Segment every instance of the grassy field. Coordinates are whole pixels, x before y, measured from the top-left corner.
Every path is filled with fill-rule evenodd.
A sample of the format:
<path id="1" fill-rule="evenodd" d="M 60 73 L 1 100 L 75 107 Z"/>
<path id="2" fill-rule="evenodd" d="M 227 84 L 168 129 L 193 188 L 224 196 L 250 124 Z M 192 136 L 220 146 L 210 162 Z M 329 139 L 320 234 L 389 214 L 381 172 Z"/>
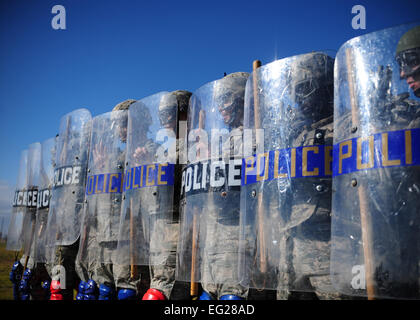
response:
<path id="1" fill-rule="evenodd" d="M 15 256 L 15 252 L 6 250 L 6 244 L 4 241 L 0 241 L 0 300 L 13 300 L 13 294 L 12 283 L 9 279 L 9 274 L 11 270 L 14 260 Z"/>

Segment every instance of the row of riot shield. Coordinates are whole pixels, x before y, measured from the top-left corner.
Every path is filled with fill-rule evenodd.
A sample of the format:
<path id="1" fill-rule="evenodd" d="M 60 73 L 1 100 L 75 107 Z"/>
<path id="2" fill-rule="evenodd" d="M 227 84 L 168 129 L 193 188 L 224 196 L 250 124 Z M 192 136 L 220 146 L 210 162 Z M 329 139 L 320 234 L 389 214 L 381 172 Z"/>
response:
<path id="1" fill-rule="evenodd" d="M 21 155 L 18 178 L 16 189 L 13 201 L 13 208 L 11 220 L 9 227 L 7 244 L 6 249 L 14 251 L 18 251 L 23 250 L 24 257 L 31 258 L 32 264 L 38 262 L 45 262 L 45 252 L 41 249 L 43 245 L 33 245 L 37 242 L 41 243 L 45 237 L 46 222 L 48 217 L 48 212 L 52 175 L 51 151 L 54 147 L 54 137 L 43 142 L 42 144 L 37 142 L 30 145 L 27 150 L 22 151 Z"/>
<path id="2" fill-rule="evenodd" d="M 161 92 L 133 103 L 128 110 L 114 111 L 92 118 L 92 126 L 89 161 L 85 192 L 85 211 L 81 231 L 81 239 L 78 256 L 79 261 L 87 268 L 95 263 L 114 264 L 130 266 L 133 273 L 137 266 L 161 264 L 167 254 L 176 249 L 176 238 L 172 239 L 174 231 L 173 225 L 174 197 L 174 177 L 177 158 L 176 140 L 177 128 L 177 99 L 168 92 Z M 164 122 L 162 118 L 174 120 Z"/>
<path id="3" fill-rule="evenodd" d="M 179 210 L 173 203 L 177 197 L 174 192 L 174 178 L 177 159 L 177 116 L 178 102 L 175 95 L 165 91 L 132 104 L 130 111 L 114 111 L 92 118 L 87 109 L 76 110 L 62 117 L 58 136 L 54 141 L 50 140 L 38 148 L 37 166 L 30 165 L 28 158 L 33 159 L 31 148 L 22 154 L 22 169 L 17 186 L 15 211 L 10 228 L 8 250 L 20 250 L 23 244 L 25 253 L 36 249 L 36 259 L 40 262 L 57 263 L 57 247 L 68 246 L 80 240 L 77 260 L 88 269 L 93 263 L 114 263 L 133 266 L 162 264 L 170 253 L 176 252 L 178 226 L 174 221 L 174 211 Z M 31 175 L 26 172 L 34 166 L 37 170 L 37 189 L 43 200 L 39 202 L 35 224 L 35 214 L 28 215 L 28 206 L 17 199 L 27 199 L 28 186 L 33 186 Z M 30 241 L 35 233 L 36 242 Z"/>
<path id="4" fill-rule="evenodd" d="M 418 211 L 420 178 L 418 136 L 420 125 L 420 23 L 413 23 L 368 34 L 348 41 L 340 49 L 336 56 L 335 77 L 333 168 L 331 278 L 337 289 L 347 294 L 366 296 L 371 299 L 378 298 L 420 299 L 420 251 L 419 240 L 420 216 Z"/>
<path id="5" fill-rule="evenodd" d="M 25 266 L 29 263 L 29 256 L 34 257 L 33 246 L 30 246 L 34 240 L 36 219 L 36 215 L 38 200 L 39 171 L 41 156 L 41 144 L 37 142 L 30 145 L 27 150 L 22 151 L 20 160 L 18 178 L 13 203 L 13 207 L 11 219 L 8 232 L 8 239 L 6 247 L 7 250 L 19 251 L 22 250 L 25 257 L 26 257 Z"/>
<path id="6" fill-rule="evenodd" d="M 249 73 L 237 72 L 215 81 L 206 84 L 195 91 L 190 100 L 188 115 L 186 143 L 187 149 L 187 163 L 182 170 L 181 195 L 181 225 L 177 256 L 177 276 L 179 280 L 191 282 L 192 286 L 191 295 L 198 295 L 198 288 L 193 284 L 201 283 L 204 290 L 217 299 L 222 294 L 214 286 L 225 286 L 227 295 L 228 288 L 238 285 L 238 255 L 240 208 L 241 160 L 242 162 L 244 98 L 245 88 Z M 238 286 L 242 297 L 245 293 L 243 287 Z"/>
<path id="7" fill-rule="evenodd" d="M 365 35 L 348 41 L 340 48 L 335 59 L 320 51 L 278 60 L 256 69 L 242 84 L 245 88 L 243 107 L 235 108 L 235 96 L 230 93 L 219 95 L 218 88 L 221 82 L 226 90 L 236 80 L 229 76 L 200 87 L 190 99 L 187 139 L 188 162 L 182 173 L 182 212 L 177 261 L 177 278 L 185 281 L 200 282 L 205 287 L 209 283 L 222 287 L 228 284 L 258 289 L 273 289 L 291 294 L 295 292 L 311 292 L 321 299 L 337 299 L 359 297 L 371 299 L 382 298 L 420 299 L 420 252 L 418 242 L 420 219 L 417 208 L 419 196 L 419 152 L 416 141 L 420 124 L 420 27 L 417 22 Z M 235 157 L 235 136 L 239 139 L 243 153 Z M 243 112 L 243 122 L 230 122 L 238 112 Z"/>
<path id="8" fill-rule="evenodd" d="M 111 263 L 112 254 L 115 250 L 118 238 L 118 229 L 122 196 L 123 181 L 127 128 L 127 111 L 120 110 L 106 113 L 93 118 L 91 127 L 90 146 L 85 193 L 84 213 L 81 228 L 81 237 L 78 255 L 78 260 L 87 269 L 96 262 L 105 263 Z"/>
<path id="9" fill-rule="evenodd" d="M 127 149 L 125 161 L 125 174 L 123 186 L 124 191 L 119 232 L 118 246 L 115 260 L 120 264 L 133 266 L 140 265 L 157 265 L 162 264 L 170 253 L 176 249 L 176 240 L 173 225 L 174 211 L 178 209 L 174 205 L 175 196 L 174 187 L 175 167 L 177 163 L 177 131 L 178 125 L 176 97 L 168 92 L 161 92 L 144 98 L 131 105 L 128 114 L 128 126 Z"/>
<path id="10" fill-rule="evenodd" d="M 94 263 L 111 263 L 130 266 L 133 273 L 138 265 L 161 266 L 176 250 L 176 280 L 191 282 L 193 295 L 197 294 L 197 282 L 216 299 L 230 291 L 246 299 L 248 288 L 276 290 L 289 296 L 294 293 L 312 293 L 320 299 L 337 299 L 347 297 L 420 299 L 419 243 L 420 216 L 418 212 L 420 152 L 418 146 L 420 119 L 420 25 L 416 23 L 383 30 L 352 39 L 342 46 L 334 58 L 323 52 L 313 52 L 281 59 L 255 69 L 252 74 L 237 72 L 206 84 L 195 91 L 189 101 L 186 136 L 182 138 L 176 96 L 168 92 L 161 92 L 137 101 L 126 111 L 113 111 L 92 118 L 88 110 L 79 109 L 61 118 L 59 137 L 42 144 L 32 145 L 22 155 L 7 248 L 15 250 L 35 237 L 46 251 L 35 255 L 52 262 L 56 246 L 72 244 L 80 238 L 78 260 L 87 268 Z M 49 208 L 42 202 L 35 211 L 26 204 L 36 187 L 38 199 L 51 197 Z M 31 174 L 34 165 L 41 168 L 38 174 Z M 184 150 L 187 156 L 184 164 L 179 157 Z"/>
<path id="11" fill-rule="evenodd" d="M 85 134 L 81 129 L 87 124 L 82 115 L 86 115 L 87 110 L 77 110 L 61 119 L 60 134 L 56 137 L 48 139 L 41 143 L 32 143 L 28 149 L 22 152 L 17 185 L 14 199 L 12 216 L 8 234 L 7 249 L 15 251 L 23 250 L 24 255 L 31 258 L 34 263 L 41 263 L 52 262 L 56 246 L 65 241 L 76 241 L 78 236 L 77 226 L 78 212 L 69 208 L 73 206 L 82 205 L 83 200 L 75 201 L 78 193 L 76 188 L 64 193 L 56 189 L 60 186 L 75 184 L 81 185 L 82 197 L 84 193 L 84 171 L 76 166 L 84 162 L 83 157 L 87 157 L 86 150 L 84 155 L 79 142 L 74 140 L 80 139 Z M 76 167 L 73 175 L 68 168 Z M 52 197 L 54 189 L 55 197 Z M 50 201 L 54 202 L 50 207 Z M 65 232 L 59 232 L 64 228 Z"/>

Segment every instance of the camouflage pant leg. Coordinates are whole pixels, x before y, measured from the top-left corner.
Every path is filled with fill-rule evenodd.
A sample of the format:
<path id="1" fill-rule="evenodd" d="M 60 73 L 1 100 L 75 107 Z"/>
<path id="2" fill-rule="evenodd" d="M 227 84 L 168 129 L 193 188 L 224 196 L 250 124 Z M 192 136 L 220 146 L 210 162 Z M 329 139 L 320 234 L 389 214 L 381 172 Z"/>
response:
<path id="1" fill-rule="evenodd" d="M 304 261 L 300 261 L 305 251 L 301 253 L 301 246 L 296 245 L 300 243 L 296 241 L 296 230 L 290 229 L 283 232 L 280 238 L 279 248 L 280 252 L 280 256 L 276 300 L 316 300 L 317 298 L 313 291 L 307 278 L 300 269 L 300 264 Z"/>
<path id="2" fill-rule="evenodd" d="M 289 288 L 294 280 L 294 273 L 291 264 L 292 259 L 291 254 L 293 246 L 293 239 L 290 230 L 286 230 L 281 234 L 279 246 L 280 256 L 279 260 L 279 264 L 277 290 L 277 300 L 289 300 L 290 294 Z"/>
<path id="3" fill-rule="evenodd" d="M 115 254 L 117 246 L 117 241 L 108 241 L 99 243 L 97 247 L 93 248 L 95 249 L 96 254 L 91 256 L 90 260 L 95 261 L 90 265 L 90 270 L 92 270 L 92 279 L 99 285 L 103 284 L 109 287 L 115 287 L 116 283 L 116 280 L 114 276 L 114 268 L 112 256 Z M 118 266 L 116 271 L 119 271 Z"/>
<path id="4" fill-rule="evenodd" d="M 76 260 L 75 265 L 75 270 L 77 275 L 81 280 L 82 281 L 86 282 L 90 279 L 89 275 L 87 271 L 87 267 L 82 263 L 80 261 Z"/>
<path id="5" fill-rule="evenodd" d="M 339 300 L 348 299 L 351 297 L 346 297 L 338 292 L 333 286 L 331 282 L 330 275 L 324 275 L 320 276 L 316 276 L 310 277 L 310 280 L 311 284 L 315 289 L 315 293 L 319 300 Z"/>
<path id="6" fill-rule="evenodd" d="M 146 292 L 149 287 L 150 281 L 149 271 L 148 267 L 140 266 L 136 266 L 136 270 L 134 278 L 131 278 L 131 269 L 129 265 L 125 265 L 113 264 L 113 272 L 115 283 L 115 285 L 119 291 L 119 289 L 127 289 L 136 290 L 137 294 L 140 296 Z"/>
<path id="7" fill-rule="evenodd" d="M 109 287 L 114 287 L 115 283 L 113 273 L 113 265 L 111 264 L 98 263 L 94 269 L 92 273 L 92 278 L 97 284 L 99 287 L 102 283 L 103 284 Z"/>
<path id="8" fill-rule="evenodd" d="M 289 299 L 297 299 L 301 300 L 310 299 L 340 299 L 340 295 L 333 287 L 331 283 L 329 270 L 330 260 L 330 242 L 323 239 L 307 237 L 297 237 L 295 231 L 297 230 L 287 230 L 282 237 L 282 242 L 280 247 L 281 253 L 279 276 L 279 282 L 277 296 L 278 300 Z M 326 225 L 323 231 L 328 231 L 328 226 Z"/>
<path id="9" fill-rule="evenodd" d="M 202 282 L 201 284 L 204 290 L 205 291 L 210 294 L 213 299 L 215 299 L 219 300 L 221 296 L 226 295 L 235 295 L 244 299 L 247 299 L 248 295 L 248 289 L 238 284 L 234 283 L 226 283 L 220 284 L 204 283 Z"/>
<path id="10" fill-rule="evenodd" d="M 202 263 L 202 288 L 214 298 L 218 299 L 224 295 L 232 294 L 240 297 L 246 299 L 248 294 L 248 289 L 239 284 L 238 265 L 239 259 L 238 255 L 239 245 L 239 227 L 237 218 L 226 218 L 217 220 L 210 218 L 207 222 L 207 240 Z"/>
<path id="11" fill-rule="evenodd" d="M 90 279 L 93 279 L 93 275 L 97 264 L 97 257 L 94 255 L 97 253 L 96 238 L 92 236 L 89 236 L 88 241 L 84 243 L 85 247 L 83 248 L 79 248 L 78 255 L 75 264 L 75 269 L 78 276 L 82 281 L 86 282 Z"/>
<path id="12" fill-rule="evenodd" d="M 167 299 L 172 300 L 189 300 L 190 297 L 189 292 L 189 283 L 177 281 L 175 280 L 176 264 L 176 252 L 171 252 L 168 256 L 165 264 L 153 266 L 150 267 L 150 288 L 158 289 L 164 294 Z"/>
<path id="13" fill-rule="evenodd" d="M 151 280 L 150 287 L 161 291 L 167 299 L 176 300 L 183 300 L 189 298 L 189 291 L 185 283 L 183 284 L 175 281 L 176 264 L 176 254 L 178 235 L 179 223 L 173 222 L 166 219 L 159 219 L 156 220 L 152 234 L 150 246 L 151 247 L 150 270 L 150 276 Z"/>
<path id="14" fill-rule="evenodd" d="M 166 298 L 169 298 L 171 295 L 175 280 L 175 265 L 173 265 L 171 260 L 176 260 L 172 259 L 172 255 L 174 259 L 176 253 L 170 253 L 164 264 L 158 265 L 150 266 L 150 276 L 151 280 L 150 287 L 159 290 L 164 294 Z"/>

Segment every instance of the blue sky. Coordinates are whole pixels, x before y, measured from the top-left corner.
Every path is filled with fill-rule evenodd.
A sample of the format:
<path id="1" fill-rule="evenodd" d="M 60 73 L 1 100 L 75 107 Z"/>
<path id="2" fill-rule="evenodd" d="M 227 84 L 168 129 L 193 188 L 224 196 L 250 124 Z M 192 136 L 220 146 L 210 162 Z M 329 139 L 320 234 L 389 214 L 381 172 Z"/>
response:
<path id="1" fill-rule="evenodd" d="M 260 59 L 263 64 L 278 59 L 315 50 L 330 50 L 334 54 L 345 41 L 362 34 L 420 19 L 420 2 L 415 0 L 369 0 L 258 1 L 200 0 L 189 1 L 79 0 L 0 0 L 0 147 L 2 156 L 0 170 L 0 215 L 10 210 L 9 190 L 15 188 L 20 152 L 31 143 L 48 139 L 57 133 L 61 116 L 77 108 L 87 107 L 94 116 L 111 110 L 115 104 L 128 98 L 140 99 L 163 90 L 169 91 L 179 89 L 193 91 L 206 83 L 222 77 L 224 72 L 251 71 L 253 60 Z M 362 4 L 366 9 L 366 30 L 354 30 L 351 25 L 353 5 Z M 50 24 L 54 16 L 50 11 L 54 5 L 63 5 L 66 10 L 66 30 L 54 30 Z"/>

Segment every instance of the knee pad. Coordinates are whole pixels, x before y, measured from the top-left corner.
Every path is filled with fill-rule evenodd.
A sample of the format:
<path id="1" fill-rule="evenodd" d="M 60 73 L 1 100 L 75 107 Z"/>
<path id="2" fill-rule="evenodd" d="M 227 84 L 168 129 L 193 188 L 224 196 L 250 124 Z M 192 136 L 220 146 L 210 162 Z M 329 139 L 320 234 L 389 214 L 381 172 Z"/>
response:
<path id="1" fill-rule="evenodd" d="M 113 287 L 105 285 L 106 284 L 101 284 L 99 287 L 99 300 L 114 300 L 115 296 L 115 291 Z"/>
<path id="2" fill-rule="evenodd" d="M 230 294 L 226 295 L 221 296 L 219 300 L 244 300 L 244 299 L 238 296 Z"/>
<path id="3" fill-rule="evenodd" d="M 132 289 L 120 289 L 118 292 L 118 300 L 134 300 L 136 297 L 136 291 Z"/>
<path id="4" fill-rule="evenodd" d="M 203 291 L 199 298 L 199 300 L 213 300 L 213 298 L 205 291 Z"/>
<path id="5" fill-rule="evenodd" d="M 166 298 L 162 292 L 156 289 L 152 288 L 150 288 L 144 295 L 142 299 L 143 300 L 166 300 Z"/>

